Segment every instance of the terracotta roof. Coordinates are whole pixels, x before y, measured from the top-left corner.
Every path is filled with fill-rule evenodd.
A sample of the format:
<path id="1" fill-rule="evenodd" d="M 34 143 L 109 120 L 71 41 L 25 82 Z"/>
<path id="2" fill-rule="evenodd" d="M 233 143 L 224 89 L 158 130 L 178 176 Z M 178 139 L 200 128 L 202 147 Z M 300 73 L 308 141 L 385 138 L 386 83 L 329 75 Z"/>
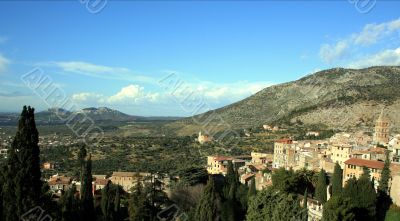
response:
<path id="1" fill-rule="evenodd" d="M 216 161 L 228 161 L 234 159 L 232 157 L 220 156 L 215 156 L 214 159 Z"/>
<path id="2" fill-rule="evenodd" d="M 384 163 L 380 161 L 369 160 L 354 158 L 352 158 L 348 160 L 343 163 L 348 164 L 359 166 L 378 169 L 383 169 L 384 165 Z"/>
<path id="3" fill-rule="evenodd" d="M 144 176 L 149 176 L 150 174 L 151 173 L 137 172 L 113 172 L 112 177 L 129 177 Z"/>
<path id="4" fill-rule="evenodd" d="M 292 139 L 284 138 L 282 139 L 280 139 L 275 142 L 287 144 L 292 144 L 293 142 L 293 140 Z"/>
<path id="5" fill-rule="evenodd" d="M 104 179 L 98 178 L 95 180 L 95 184 L 98 185 L 107 185 L 107 184 L 109 180 L 108 179 Z"/>
<path id="6" fill-rule="evenodd" d="M 50 180 L 48 181 L 48 185 L 69 185 L 71 181 L 71 179 L 66 177 L 62 177 L 64 178 L 59 178 Z"/>
<path id="7" fill-rule="evenodd" d="M 253 176 L 254 178 L 254 174 L 250 173 L 242 175 L 241 179 L 242 179 L 246 181 L 252 178 Z"/>

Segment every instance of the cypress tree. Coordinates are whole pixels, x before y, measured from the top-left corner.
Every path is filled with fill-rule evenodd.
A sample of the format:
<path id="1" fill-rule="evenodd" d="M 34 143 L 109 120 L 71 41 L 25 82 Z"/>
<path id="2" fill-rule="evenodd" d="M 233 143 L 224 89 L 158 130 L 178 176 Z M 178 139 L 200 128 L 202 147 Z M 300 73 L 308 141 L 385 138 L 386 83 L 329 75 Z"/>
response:
<path id="1" fill-rule="evenodd" d="M 318 178 L 316 189 L 316 197 L 319 202 L 324 203 L 327 201 L 327 180 L 325 172 L 325 170 L 321 169 L 319 173 Z"/>
<path id="2" fill-rule="evenodd" d="M 358 197 L 354 199 L 352 199 L 355 206 L 356 205 L 360 209 L 357 215 L 357 220 L 375 220 L 376 216 L 376 207 L 377 197 L 374 186 L 373 182 L 371 182 L 369 170 L 366 168 L 364 168 L 364 172 L 362 176 L 357 181 L 357 187 L 358 191 L 357 195 Z"/>
<path id="3" fill-rule="evenodd" d="M 4 220 L 18 220 L 20 216 L 36 206 L 42 206 L 40 200 L 42 192 L 42 186 L 40 166 L 40 152 L 38 144 L 39 137 L 34 118 L 34 108 L 24 106 L 18 123 L 18 129 L 15 136 L 8 154 L 7 164 L 5 170 L 5 182 L 3 186 L 3 200 Z"/>
<path id="4" fill-rule="evenodd" d="M 101 208 L 103 215 L 103 220 L 107 221 L 111 221 L 118 220 L 118 218 L 120 207 L 120 187 L 117 185 L 112 184 L 109 180 L 106 186 L 102 189 Z"/>
<path id="5" fill-rule="evenodd" d="M 308 219 L 308 209 L 307 205 L 308 197 L 308 190 L 306 189 L 304 194 L 303 201 L 303 212 L 302 219 L 303 221 L 307 221 Z"/>
<path id="6" fill-rule="evenodd" d="M 83 176 L 85 165 L 85 160 L 87 156 L 87 151 L 84 144 L 80 144 L 80 146 L 78 154 L 78 162 L 77 160 L 79 171 L 78 173 L 79 177 L 80 182 L 81 181 L 83 180 Z"/>
<path id="7" fill-rule="evenodd" d="M 146 215 L 146 194 L 144 191 L 140 180 L 138 180 L 136 184 L 133 188 L 129 201 L 129 205 L 128 209 L 129 215 L 129 220 L 132 221 L 140 221 L 145 220 Z"/>
<path id="8" fill-rule="evenodd" d="M 61 219 L 62 221 L 79 220 L 79 200 L 77 196 L 76 195 L 76 187 L 74 184 L 72 187 L 65 192 L 61 198 L 60 202 L 61 204 Z"/>
<path id="9" fill-rule="evenodd" d="M 215 188 L 214 181 L 212 177 L 210 177 L 208 182 L 206 186 L 205 187 L 203 194 L 196 208 L 196 210 L 194 220 L 197 221 L 213 221 L 217 219 L 217 198 Z"/>
<path id="10" fill-rule="evenodd" d="M 389 153 L 390 152 L 386 151 L 386 157 L 384 167 L 381 172 L 381 178 L 379 182 L 379 186 L 378 187 L 381 192 L 388 193 L 388 186 L 391 172 L 390 171 L 390 166 Z"/>
<path id="11" fill-rule="evenodd" d="M 92 175 L 91 171 L 92 169 L 91 156 L 90 154 L 85 164 L 85 169 L 83 175 L 83 179 L 81 185 L 81 219 L 86 221 L 87 220 L 95 220 L 95 215 L 93 197 L 92 179 Z"/>
<path id="12" fill-rule="evenodd" d="M 252 196 L 256 195 L 257 192 L 255 182 L 255 178 L 253 178 L 252 180 L 251 178 L 250 188 L 249 186 L 248 194 L 248 198 L 252 197 Z"/>
<path id="13" fill-rule="evenodd" d="M 337 196 L 341 194 L 342 190 L 343 175 L 343 171 L 338 163 L 336 163 L 334 168 L 334 172 L 332 178 L 332 196 Z"/>

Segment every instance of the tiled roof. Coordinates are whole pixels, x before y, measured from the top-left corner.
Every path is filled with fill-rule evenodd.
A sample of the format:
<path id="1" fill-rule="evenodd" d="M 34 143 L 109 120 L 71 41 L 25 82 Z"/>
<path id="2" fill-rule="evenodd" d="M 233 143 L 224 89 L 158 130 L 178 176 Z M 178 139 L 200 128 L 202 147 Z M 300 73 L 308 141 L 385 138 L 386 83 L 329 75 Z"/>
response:
<path id="1" fill-rule="evenodd" d="M 215 156 L 214 159 L 216 161 L 228 161 L 234 159 L 232 157 L 220 156 Z"/>
<path id="2" fill-rule="evenodd" d="M 292 139 L 284 138 L 282 139 L 280 139 L 275 142 L 287 144 L 292 144 L 293 142 L 293 140 Z"/>
<path id="3" fill-rule="evenodd" d="M 248 180 L 252 178 L 253 176 L 254 178 L 254 174 L 250 173 L 242 175 L 241 179 L 246 180 Z"/>
<path id="4" fill-rule="evenodd" d="M 345 164 L 349 164 L 359 166 L 378 169 L 383 169 L 384 165 L 384 163 L 380 161 L 368 160 L 355 158 L 351 158 L 344 162 Z"/>
<path id="5" fill-rule="evenodd" d="M 104 179 L 98 178 L 95 180 L 95 184 L 98 185 L 107 185 L 107 184 L 109 180 L 108 179 Z"/>

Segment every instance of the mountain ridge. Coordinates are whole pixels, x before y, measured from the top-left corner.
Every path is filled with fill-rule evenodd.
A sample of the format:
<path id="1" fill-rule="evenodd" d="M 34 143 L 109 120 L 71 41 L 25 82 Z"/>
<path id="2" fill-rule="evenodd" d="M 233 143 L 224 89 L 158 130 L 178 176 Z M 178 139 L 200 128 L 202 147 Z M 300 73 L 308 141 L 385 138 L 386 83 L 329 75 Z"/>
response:
<path id="1" fill-rule="evenodd" d="M 265 88 L 251 96 L 229 105 L 198 115 L 173 122 L 166 125 L 172 129 L 177 130 L 178 134 L 191 134 L 206 129 L 199 124 L 195 124 L 194 119 L 207 121 L 207 125 L 214 130 L 238 129 L 250 127 L 259 127 L 264 124 L 273 124 L 288 125 L 300 121 L 306 124 L 318 124 L 324 127 L 336 129 L 348 129 L 354 127 L 363 127 L 370 128 L 380 110 L 386 106 L 386 112 L 393 121 L 394 129 L 398 130 L 400 123 L 400 117 L 396 110 L 400 110 L 400 66 L 376 66 L 368 68 L 356 69 L 334 68 L 317 72 L 303 77 L 297 80 L 275 85 Z M 217 115 L 226 123 L 223 128 L 217 126 L 222 123 L 217 118 L 213 119 Z"/>

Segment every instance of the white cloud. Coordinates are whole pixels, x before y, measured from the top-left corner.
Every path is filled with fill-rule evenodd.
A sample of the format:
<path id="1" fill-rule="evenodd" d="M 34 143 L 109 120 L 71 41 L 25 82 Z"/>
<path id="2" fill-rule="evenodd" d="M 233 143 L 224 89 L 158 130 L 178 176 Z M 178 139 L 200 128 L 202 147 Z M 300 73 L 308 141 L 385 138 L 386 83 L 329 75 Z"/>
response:
<path id="1" fill-rule="evenodd" d="M 386 36 L 387 36 L 399 30 L 400 30 L 400 17 L 399 19 L 388 22 L 377 24 L 367 24 L 360 33 L 355 34 L 351 37 L 354 39 L 354 43 L 356 44 L 365 45 L 370 45 L 375 43 Z"/>
<path id="2" fill-rule="evenodd" d="M 325 44 L 323 45 L 322 46 L 320 50 L 320 56 L 323 61 L 327 63 L 330 63 L 338 59 L 340 59 L 345 55 L 346 51 L 348 48 L 349 47 L 347 41 L 343 40 L 344 41 L 340 41 L 334 45 Z"/>
<path id="3" fill-rule="evenodd" d="M 323 44 L 320 49 L 320 57 L 324 62 L 328 63 L 332 63 L 336 61 L 340 60 L 344 58 L 348 55 L 350 56 L 349 51 L 353 54 L 358 50 L 362 49 L 362 48 L 376 44 L 382 40 L 394 35 L 396 33 L 395 38 L 399 39 L 400 35 L 400 18 L 392 21 L 376 24 L 368 24 L 364 26 L 361 32 L 352 34 L 347 37 L 336 42 L 331 44 Z"/>
<path id="4" fill-rule="evenodd" d="M 85 62 L 76 61 L 72 61 L 70 62 L 54 62 L 54 63 L 65 71 L 69 72 L 84 73 L 97 73 L 95 74 L 104 73 L 108 73 L 125 72 L 130 71 L 126 68 L 114 67 L 105 66 L 101 65 L 97 65 Z"/>
<path id="5" fill-rule="evenodd" d="M 0 73 L 6 71 L 8 66 L 11 61 L 5 57 L 1 54 L 0 55 Z"/>
<path id="6" fill-rule="evenodd" d="M 90 77 L 107 79 L 122 80 L 135 82 L 136 81 L 144 82 L 149 83 L 153 83 L 156 81 L 152 78 L 147 76 L 139 75 L 133 71 L 127 68 L 123 67 L 117 67 L 101 65 L 80 61 L 59 61 L 55 62 L 44 62 L 36 64 L 42 66 L 46 66 L 59 68 L 65 72 L 78 74 L 85 75 Z"/>
<path id="7" fill-rule="evenodd" d="M 205 100 L 209 102 L 216 103 L 229 104 L 227 103 L 238 101 L 247 97 L 261 90 L 266 87 L 273 85 L 273 83 L 267 82 L 252 82 L 254 83 L 246 82 L 222 83 L 216 83 L 205 81 L 202 81 L 194 83 L 187 83 L 183 88 L 182 86 L 182 91 L 177 90 L 174 94 L 174 96 L 178 96 L 185 97 L 189 93 L 194 93 L 198 96 L 204 97 Z"/>
<path id="8" fill-rule="evenodd" d="M 145 97 L 146 97 L 146 95 L 144 91 L 144 87 L 138 86 L 140 85 L 134 85 L 132 84 L 128 86 L 121 89 L 117 94 L 111 96 L 106 100 L 110 103 L 121 102 L 131 101 L 136 102 Z"/>
<path id="9" fill-rule="evenodd" d="M 91 102 L 96 101 L 97 103 L 97 100 L 102 98 L 103 96 L 104 95 L 94 93 L 82 92 L 84 93 L 80 93 L 74 94 L 72 95 L 72 99 L 73 101 L 79 103 L 86 102 Z"/>
<path id="10" fill-rule="evenodd" d="M 351 68 L 363 68 L 372 66 L 389 65 L 400 65 L 400 47 L 396 49 L 390 49 L 371 55 L 366 56 L 358 60 L 353 62 L 348 65 Z"/>
<path id="11" fill-rule="evenodd" d="M 88 105 L 111 104 L 121 104 L 128 105 L 137 104 L 141 104 L 158 101 L 159 97 L 159 93 L 145 92 L 144 87 L 137 85 L 132 84 L 127 86 L 120 89 L 120 91 L 113 95 L 109 96 L 104 95 L 96 93 L 88 92 L 77 93 L 72 95 L 72 99 L 74 102 L 88 106 Z"/>

